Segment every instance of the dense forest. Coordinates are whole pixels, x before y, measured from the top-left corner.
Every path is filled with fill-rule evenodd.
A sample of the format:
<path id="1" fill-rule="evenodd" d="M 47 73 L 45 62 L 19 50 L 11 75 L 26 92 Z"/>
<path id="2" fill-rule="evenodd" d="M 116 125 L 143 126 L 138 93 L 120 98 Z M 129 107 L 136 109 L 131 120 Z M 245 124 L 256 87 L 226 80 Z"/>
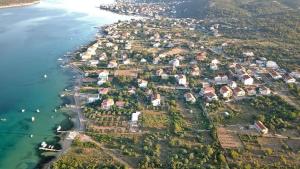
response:
<path id="1" fill-rule="evenodd" d="M 40 0 L 1 0 L 0 2 L 0 6 L 5 6 L 19 4 L 26 3 L 30 3 L 35 2 Z"/>

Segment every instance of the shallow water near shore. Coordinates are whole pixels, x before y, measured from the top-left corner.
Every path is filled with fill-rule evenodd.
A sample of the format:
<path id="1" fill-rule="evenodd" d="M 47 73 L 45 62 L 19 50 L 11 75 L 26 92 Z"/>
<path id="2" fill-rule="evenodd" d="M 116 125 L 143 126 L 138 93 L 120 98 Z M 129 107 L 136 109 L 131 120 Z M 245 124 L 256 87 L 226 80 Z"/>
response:
<path id="1" fill-rule="evenodd" d="M 68 52 L 73 51 L 78 47 L 86 44 L 95 38 L 97 31 L 94 27 L 115 22 L 120 19 L 128 19 L 128 17 L 122 16 L 99 10 L 99 13 L 95 14 L 96 7 L 95 4 L 87 5 L 82 9 L 80 4 L 84 2 L 89 3 L 90 0 L 73 0 L 72 7 L 67 6 L 70 0 L 46 0 L 37 5 L 15 8 L 0 9 L 0 101 L 0 169 L 30 169 L 35 167 L 40 160 L 36 152 L 38 146 L 42 141 L 51 140 L 55 135 L 53 129 L 66 117 L 61 113 L 53 110 L 62 103 L 58 94 L 71 84 L 72 74 L 68 71 L 61 68 L 56 60 Z M 36 118 L 35 122 L 31 122 L 32 115 Z M 44 74 L 47 74 L 48 78 L 43 78 Z M 41 109 L 38 114 L 35 109 Z M 20 109 L 27 109 L 22 113 Z M 33 138 L 30 138 L 30 134 L 33 134 Z M 76 7 L 80 8 L 77 13 Z"/>

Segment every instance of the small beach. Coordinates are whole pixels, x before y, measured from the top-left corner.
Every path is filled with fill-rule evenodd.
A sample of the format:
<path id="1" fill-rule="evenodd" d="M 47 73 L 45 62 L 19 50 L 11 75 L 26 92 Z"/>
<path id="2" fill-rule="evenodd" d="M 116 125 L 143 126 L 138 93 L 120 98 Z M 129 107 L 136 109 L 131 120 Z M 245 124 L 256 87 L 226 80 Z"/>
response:
<path id="1" fill-rule="evenodd" d="M 33 5 L 40 3 L 40 0 L 35 1 L 30 3 L 24 3 L 12 4 L 10 5 L 0 6 L 0 9 L 4 8 L 8 8 L 21 7 Z"/>

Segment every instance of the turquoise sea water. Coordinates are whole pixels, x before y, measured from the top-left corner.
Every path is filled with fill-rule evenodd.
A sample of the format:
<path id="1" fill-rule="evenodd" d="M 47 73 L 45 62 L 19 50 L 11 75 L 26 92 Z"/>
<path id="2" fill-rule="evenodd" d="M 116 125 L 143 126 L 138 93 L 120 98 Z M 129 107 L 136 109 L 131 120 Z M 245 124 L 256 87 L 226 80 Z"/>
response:
<path id="1" fill-rule="evenodd" d="M 93 39 L 97 31 L 94 27 L 115 22 L 120 19 L 126 19 L 126 17 L 121 16 L 96 9 L 94 4 L 87 4 L 93 0 L 44 0 L 41 4 L 33 6 L 18 8 L 0 9 L 0 118 L 7 121 L 0 121 L 0 169 L 22 169 L 33 168 L 37 164 L 39 159 L 35 151 L 37 144 L 43 141 L 53 138 L 54 134 L 52 130 L 57 125 L 65 118 L 61 113 L 52 111 L 62 102 L 59 98 L 59 92 L 66 88 L 72 77 L 66 71 L 59 67 L 58 58 L 82 45 L 86 44 Z M 36 120 L 34 123 L 30 121 L 33 115 Z M 44 74 L 48 75 L 47 79 L 42 78 Z M 32 138 L 28 137 L 31 133 L 35 136 Z M 40 113 L 35 112 L 36 109 L 40 109 Z M 26 109 L 24 113 L 19 110 Z"/>

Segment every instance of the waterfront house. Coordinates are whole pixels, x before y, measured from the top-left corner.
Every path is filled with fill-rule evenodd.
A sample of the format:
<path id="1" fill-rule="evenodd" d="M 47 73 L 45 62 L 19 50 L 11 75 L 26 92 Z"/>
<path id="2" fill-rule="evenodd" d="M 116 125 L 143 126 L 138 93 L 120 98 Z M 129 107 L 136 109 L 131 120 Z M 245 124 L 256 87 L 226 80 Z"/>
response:
<path id="1" fill-rule="evenodd" d="M 93 67 L 97 67 L 98 63 L 99 65 L 99 60 L 89 60 L 88 63 L 89 66 Z"/>
<path id="2" fill-rule="evenodd" d="M 151 98 L 151 101 L 152 105 L 156 107 L 156 106 L 160 106 L 161 102 L 161 98 L 160 94 L 153 94 Z"/>
<path id="3" fill-rule="evenodd" d="M 148 84 L 148 81 L 142 79 L 138 79 L 138 86 L 141 88 L 146 88 Z"/>
<path id="4" fill-rule="evenodd" d="M 87 101 L 88 99 L 88 103 L 92 103 L 100 99 L 100 98 L 99 94 L 95 95 L 96 94 L 91 94 L 89 95 L 88 95 L 87 99 L 88 97 Z"/>
<path id="5" fill-rule="evenodd" d="M 263 134 L 267 134 L 268 132 L 268 128 L 260 121 L 256 121 L 254 124 L 254 125 L 258 132 L 259 132 Z"/>
<path id="6" fill-rule="evenodd" d="M 101 106 L 102 109 L 107 110 L 111 108 L 114 104 L 114 100 L 112 99 L 106 99 L 102 101 Z"/>
<path id="7" fill-rule="evenodd" d="M 233 93 L 231 89 L 226 85 L 224 87 L 223 85 L 220 89 L 220 94 L 221 94 L 223 98 L 230 98 L 231 97 Z"/>
<path id="8" fill-rule="evenodd" d="M 195 103 L 196 101 L 196 99 L 192 93 L 189 92 L 184 95 L 186 102 Z"/>

